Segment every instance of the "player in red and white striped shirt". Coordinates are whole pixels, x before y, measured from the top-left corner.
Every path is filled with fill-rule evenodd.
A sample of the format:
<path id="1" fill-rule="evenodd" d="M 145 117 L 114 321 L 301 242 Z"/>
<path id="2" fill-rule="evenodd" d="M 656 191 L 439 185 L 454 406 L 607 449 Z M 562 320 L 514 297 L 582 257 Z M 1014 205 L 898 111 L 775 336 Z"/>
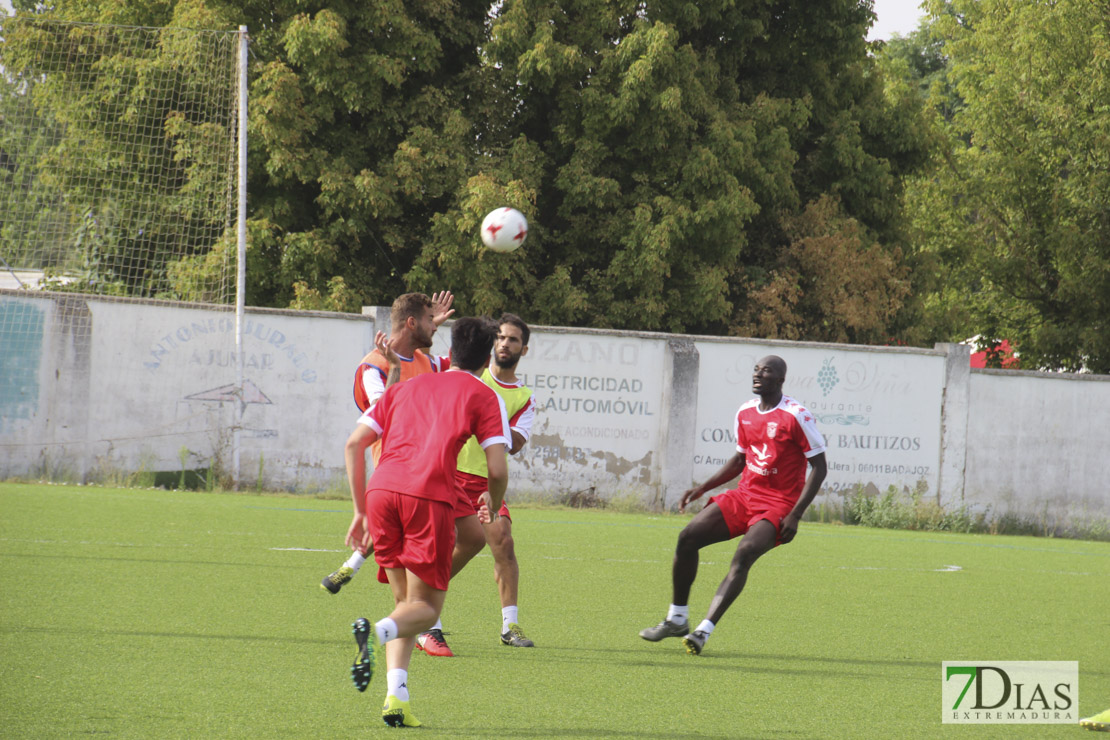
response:
<path id="1" fill-rule="evenodd" d="M 685 492 L 678 508 L 683 512 L 688 503 L 742 474 L 738 487 L 713 497 L 679 534 L 672 570 L 673 600 L 665 620 L 657 626 L 640 631 L 641 637 L 652 642 L 668 637 L 682 637 L 687 652 L 698 655 L 722 616 L 743 589 L 749 569 L 759 557 L 776 546 L 793 540 L 802 514 L 815 497 L 827 473 L 825 442 L 811 414 L 793 399 L 782 394 L 787 363 L 773 354 L 758 361 L 753 371 L 753 390 L 759 397 L 741 405 L 735 420 L 736 453 L 720 470 L 702 484 Z M 688 619 L 688 597 L 697 573 L 699 549 L 743 534 L 728 573 L 718 588 L 706 617 L 691 634 Z M 806 478 L 807 464 L 812 470 Z"/>

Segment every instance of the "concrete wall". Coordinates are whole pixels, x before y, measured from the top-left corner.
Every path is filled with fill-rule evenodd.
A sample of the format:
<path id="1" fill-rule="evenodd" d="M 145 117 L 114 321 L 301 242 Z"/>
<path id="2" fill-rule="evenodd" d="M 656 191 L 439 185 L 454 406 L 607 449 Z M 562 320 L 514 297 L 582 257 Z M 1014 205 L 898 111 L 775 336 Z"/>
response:
<path id="1" fill-rule="evenodd" d="M 734 452 L 733 421 L 739 404 L 751 397 L 751 373 L 757 360 L 772 353 L 784 357 L 788 366 L 784 391 L 812 411 L 827 442 L 829 470 L 824 489 L 829 493 L 845 493 L 862 484 L 881 491 L 892 485 L 911 488 L 920 487 L 936 495 L 941 444 L 941 407 L 938 402 L 943 390 L 945 356 L 941 351 L 877 347 L 853 347 L 841 345 L 699 338 L 696 345 L 701 358 L 694 472 L 697 481 L 709 477 Z"/>
<path id="2" fill-rule="evenodd" d="M 353 421 L 350 391 L 355 367 L 373 338 L 373 322 L 361 317 L 325 313 L 250 309 L 246 314 L 244 343 L 245 387 L 241 405 L 236 394 L 235 314 L 219 307 L 5 291 L 0 294 L 0 355 L 7 378 L 0 388 L 0 476 L 46 475 L 84 480 L 117 471 L 180 471 L 184 452 L 186 469 L 216 466 L 229 471 L 232 429 L 241 421 L 243 477 L 253 482 L 261 474 L 266 484 L 291 489 L 329 485 L 342 467 L 342 447 Z M 18 358 L 14 372 L 8 372 L 9 358 Z"/>
<path id="3" fill-rule="evenodd" d="M 545 328 L 532 331 L 529 353 L 517 370 L 534 392 L 537 404 L 537 418 L 530 444 L 513 458 L 515 486 L 553 496 L 595 488 L 600 496 L 629 495 L 648 500 L 658 499 L 664 401 L 663 367 L 668 343 L 662 338 Z"/>
<path id="4" fill-rule="evenodd" d="M 947 506 L 964 504 L 1030 516 L 1110 516 L 1110 496 L 1095 468 L 1110 433 L 1110 418 L 1099 410 L 1110 400 L 1110 377 L 970 370 L 968 347 L 942 344 L 931 350 L 534 327 L 529 351 L 517 370 L 536 393 L 538 412 L 532 440 L 513 460 L 510 494 L 556 498 L 580 491 L 604 498 L 634 497 L 654 506 L 673 506 L 684 490 L 713 473 L 736 449 L 731 426 L 737 407 L 750 397 L 751 370 L 759 357 L 777 353 L 789 363 L 785 391 L 812 410 L 829 444 L 829 475 L 822 495 L 834 498 L 861 485 L 876 493 L 891 486 L 921 492 Z M 376 326 L 388 331 L 388 311 L 372 306 L 359 316 L 312 312 L 248 309 L 245 344 L 246 384 L 242 406 L 235 393 L 234 315 L 220 307 L 0 291 L 0 477 L 63 472 L 86 479 L 106 470 L 180 470 L 183 447 L 188 468 L 230 465 L 230 435 L 242 412 L 242 480 L 296 491 L 343 485 L 343 443 L 358 416 L 350 395 L 355 365 L 370 347 Z M 441 329 L 432 351 L 446 354 L 450 335 Z"/>
<path id="5" fill-rule="evenodd" d="M 973 370 L 970 374 L 970 402 L 967 431 L 967 460 L 964 482 L 967 501 L 1001 512 L 1011 511 L 1052 520 L 1060 516 L 1081 518 L 1110 514 L 1110 490 L 1102 473 L 1110 437 L 1110 377 L 997 370 Z"/>

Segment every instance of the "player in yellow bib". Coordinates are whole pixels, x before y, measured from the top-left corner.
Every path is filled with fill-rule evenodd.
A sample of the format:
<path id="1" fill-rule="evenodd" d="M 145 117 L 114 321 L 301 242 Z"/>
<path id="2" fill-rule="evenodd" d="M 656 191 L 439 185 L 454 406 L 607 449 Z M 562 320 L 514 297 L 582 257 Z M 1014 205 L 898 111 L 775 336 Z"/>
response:
<path id="1" fill-rule="evenodd" d="M 519 625 L 518 598 L 519 570 L 511 529 L 511 516 L 504 502 L 489 524 L 479 525 L 472 516 L 483 503 L 489 504 L 488 474 L 484 452 L 473 436 L 464 446 L 459 455 L 456 480 L 460 498 L 456 511 L 457 537 L 452 560 L 452 577 L 488 544 L 494 560 L 494 572 L 502 607 L 501 643 L 505 645 L 519 647 L 533 647 L 533 641 L 527 638 Z M 481 379 L 496 391 L 505 403 L 512 438 L 509 453 L 516 454 L 530 438 L 535 412 L 535 403 L 531 391 L 516 375 L 515 371 L 521 357 L 527 353 L 530 331 L 526 323 L 516 315 L 508 313 L 501 315 L 492 364 L 483 372 Z M 473 526 L 464 526 L 464 522 L 471 522 Z"/>

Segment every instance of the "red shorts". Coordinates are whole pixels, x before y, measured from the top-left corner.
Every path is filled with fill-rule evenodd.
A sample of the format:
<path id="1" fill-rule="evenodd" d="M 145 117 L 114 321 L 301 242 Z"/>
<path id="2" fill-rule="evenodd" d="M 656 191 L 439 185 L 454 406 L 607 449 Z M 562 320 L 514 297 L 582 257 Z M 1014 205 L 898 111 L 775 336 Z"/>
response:
<path id="1" fill-rule="evenodd" d="M 446 592 L 450 580 L 452 555 L 455 542 L 454 516 L 452 506 L 448 503 L 380 489 L 370 489 L 366 494 L 367 521 L 374 545 L 374 557 L 379 566 L 378 581 L 388 583 L 384 568 L 403 568 L 415 574 L 428 585 Z"/>
<path id="2" fill-rule="evenodd" d="M 476 514 L 479 508 L 479 497 L 488 490 L 488 478 L 460 471 L 456 471 L 455 480 L 459 495 L 455 505 L 455 517 L 459 518 Z M 504 500 L 497 514 L 511 521 L 511 516 Z"/>
<path id="3" fill-rule="evenodd" d="M 794 502 L 770 501 L 754 498 L 738 489 L 733 489 L 709 499 L 708 503 L 716 503 L 722 512 L 732 539 L 745 533 L 758 521 L 765 519 L 777 528 L 776 545 L 781 544 L 781 520 L 794 509 Z"/>

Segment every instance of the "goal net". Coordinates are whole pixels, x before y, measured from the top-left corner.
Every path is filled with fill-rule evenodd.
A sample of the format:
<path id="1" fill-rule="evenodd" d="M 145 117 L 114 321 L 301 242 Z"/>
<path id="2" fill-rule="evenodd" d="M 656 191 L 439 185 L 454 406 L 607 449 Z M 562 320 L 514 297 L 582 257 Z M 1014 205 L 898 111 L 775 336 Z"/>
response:
<path id="1" fill-rule="evenodd" d="M 112 374 L 104 345 L 112 342 L 151 343 L 153 338 L 112 336 L 116 326 L 140 326 L 156 306 L 201 304 L 225 322 L 235 298 L 237 261 L 236 214 L 239 34 L 234 31 L 126 27 L 55 21 L 31 14 L 0 18 L 0 455 L 18 461 L 0 474 L 21 474 L 35 460 L 77 456 L 87 460 L 118 452 L 121 440 L 178 434 L 182 426 L 109 430 L 95 416 L 76 424 L 74 404 L 87 404 L 108 383 L 137 383 L 121 358 Z M 78 463 L 78 478 L 87 479 L 91 462 Z M 234 353 L 234 333 L 221 335 Z M 97 361 L 110 369 L 97 371 Z"/>
<path id="2" fill-rule="evenodd" d="M 0 251 L 8 276 L 24 286 L 104 295 L 228 303 L 234 292 L 235 251 L 229 228 L 234 214 L 236 135 L 236 32 L 135 28 L 57 22 L 24 16 L 0 21 L 0 121 Z"/>

